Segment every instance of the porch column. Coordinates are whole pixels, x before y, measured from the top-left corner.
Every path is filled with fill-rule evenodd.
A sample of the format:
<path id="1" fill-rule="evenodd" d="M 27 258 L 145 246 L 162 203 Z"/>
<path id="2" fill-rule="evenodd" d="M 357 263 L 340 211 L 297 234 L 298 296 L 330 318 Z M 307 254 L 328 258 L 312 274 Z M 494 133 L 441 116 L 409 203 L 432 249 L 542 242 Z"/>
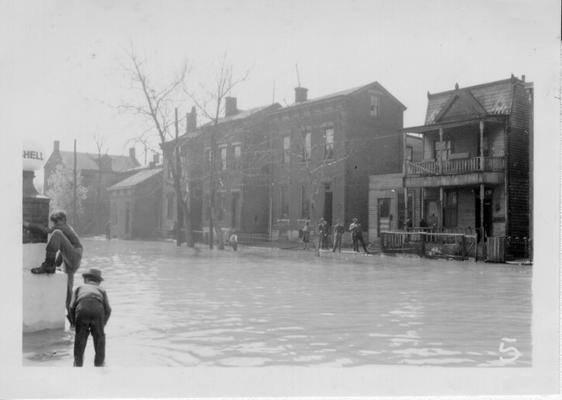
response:
<path id="1" fill-rule="evenodd" d="M 406 152 L 407 146 L 406 142 L 407 134 L 406 132 L 403 132 L 402 137 L 403 142 L 402 145 L 402 151 L 403 161 L 402 165 L 403 171 L 403 177 L 405 177 L 407 173 L 407 167 Z"/>
<path id="2" fill-rule="evenodd" d="M 441 173 L 443 169 L 442 170 L 443 156 L 443 140 L 444 132 L 442 127 L 439 127 L 439 139 L 440 143 L 439 158 L 438 163 L 439 173 Z"/>
<path id="3" fill-rule="evenodd" d="M 426 217 L 425 214 L 425 189 L 423 186 L 420 191 L 421 193 L 421 219 L 424 219 L 424 221 Z"/>
<path id="4" fill-rule="evenodd" d="M 443 207 L 444 195 L 444 191 L 443 187 L 440 187 L 439 190 L 439 199 L 440 197 L 439 206 L 439 217 L 438 226 L 440 233 L 443 229 Z"/>
<path id="5" fill-rule="evenodd" d="M 484 171 L 484 122 L 482 119 L 479 123 L 480 141 L 480 150 L 479 148 L 480 156 L 480 170 Z"/>
<path id="6" fill-rule="evenodd" d="M 484 197 L 485 195 L 484 184 L 480 184 L 480 224 L 481 236 L 481 240 L 483 240 L 484 232 Z"/>
<path id="7" fill-rule="evenodd" d="M 408 226 L 407 221 L 408 223 L 408 191 L 407 187 L 404 187 L 404 230 L 407 231 Z"/>

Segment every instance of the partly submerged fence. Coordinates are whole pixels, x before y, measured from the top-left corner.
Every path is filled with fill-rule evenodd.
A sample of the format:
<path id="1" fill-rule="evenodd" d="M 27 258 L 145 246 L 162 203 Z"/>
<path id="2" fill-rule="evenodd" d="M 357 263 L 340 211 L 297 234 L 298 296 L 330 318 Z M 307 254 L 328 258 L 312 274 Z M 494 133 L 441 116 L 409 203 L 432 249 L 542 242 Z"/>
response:
<path id="1" fill-rule="evenodd" d="M 466 259 L 470 257 L 477 258 L 482 258 L 483 254 L 482 250 L 477 245 L 477 236 L 473 235 L 457 233 L 438 233 L 423 231 L 405 232 L 407 231 L 384 231 L 380 233 L 381 247 L 381 251 L 389 253 L 404 253 L 417 254 L 424 257 L 438 257 L 462 259 Z"/>

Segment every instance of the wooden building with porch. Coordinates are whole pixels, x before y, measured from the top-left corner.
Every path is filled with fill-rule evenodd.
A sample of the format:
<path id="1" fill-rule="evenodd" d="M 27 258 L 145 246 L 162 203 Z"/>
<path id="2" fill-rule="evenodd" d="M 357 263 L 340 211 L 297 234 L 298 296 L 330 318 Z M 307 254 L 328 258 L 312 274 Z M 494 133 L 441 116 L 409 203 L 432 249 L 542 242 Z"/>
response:
<path id="1" fill-rule="evenodd" d="M 403 134 L 415 133 L 423 136 L 423 160 L 404 160 L 403 181 L 405 200 L 411 191 L 420 192 L 421 201 L 413 203 L 405 201 L 405 215 L 414 216 L 413 225 L 418 226 L 426 224 L 438 232 L 477 233 L 479 242 L 482 238 L 497 237 L 507 238 L 508 253 L 520 256 L 527 256 L 529 239 L 529 227 L 532 208 L 530 204 L 530 147 L 532 131 L 532 84 L 525 83 L 525 77 L 517 78 L 513 76 L 508 79 L 462 88 L 457 85 L 451 90 L 427 95 L 428 101 L 425 125 L 403 128 Z M 416 207 L 413 213 L 407 207 Z"/>

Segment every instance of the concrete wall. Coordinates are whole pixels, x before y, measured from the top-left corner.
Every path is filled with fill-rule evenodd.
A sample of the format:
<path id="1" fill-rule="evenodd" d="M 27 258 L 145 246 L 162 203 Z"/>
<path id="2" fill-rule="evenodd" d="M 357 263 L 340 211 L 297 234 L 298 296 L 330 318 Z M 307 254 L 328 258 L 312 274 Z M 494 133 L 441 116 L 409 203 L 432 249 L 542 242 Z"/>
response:
<path id="1" fill-rule="evenodd" d="M 63 329 L 65 325 L 65 305 L 67 278 L 65 274 L 61 272 L 57 272 L 54 274 L 45 274 L 35 275 L 30 272 L 31 268 L 37 267 L 43 262 L 45 255 L 45 243 L 37 243 L 33 244 L 23 244 L 22 280 L 23 288 L 22 311 L 23 333 L 39 331 L 47 329 Z"/>

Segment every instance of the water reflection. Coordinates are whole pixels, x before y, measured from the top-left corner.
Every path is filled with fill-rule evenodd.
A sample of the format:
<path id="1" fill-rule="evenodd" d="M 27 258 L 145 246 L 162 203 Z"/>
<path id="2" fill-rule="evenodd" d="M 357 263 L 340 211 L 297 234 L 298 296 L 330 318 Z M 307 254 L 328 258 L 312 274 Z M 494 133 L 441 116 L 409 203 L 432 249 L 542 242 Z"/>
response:
<path id="1" fill-rule="evenodd" d="M 241 248 L 238 253 L 176 248 L 170 243 L 84 240 L 87 251 L 82 269 L 93 267 L 102 269 L 113 310 L 112 317 L 107 327 L 107 363 L 116 366 L 255 366 L 284 365 L 349 366 L 371 364 L 394 364 L 460 366 L 529 366 L 531 362 L 531 269 L 527 267 L 423 260 L 416 258 L 322 254 L 320 259 L 309 253 L 280 250 Z M 23 344 L 24 365 L 53 365 L 68 366 L 72 364 L 73 332 L 66 330 L 24 335 Z M 91 363 L 93 349 L 89 342 L 85 363 Z"/>

